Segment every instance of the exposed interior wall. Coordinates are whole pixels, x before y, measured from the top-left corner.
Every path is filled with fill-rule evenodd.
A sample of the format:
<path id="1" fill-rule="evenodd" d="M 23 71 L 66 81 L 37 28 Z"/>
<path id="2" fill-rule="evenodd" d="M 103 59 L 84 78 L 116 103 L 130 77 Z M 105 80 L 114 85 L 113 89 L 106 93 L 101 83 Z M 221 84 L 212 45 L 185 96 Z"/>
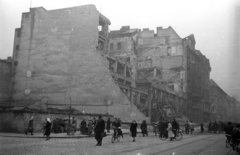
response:
<path id="1" fill-rule="evenodd" d="M 138 110 L 134 105 L 132 105 L 113 80 L 109 72 L 107 62 L 96 49 L 98 42 L 98 34 L 99 14 L 94 5 L 87 5 L 78 7 L 56 10 L 46 11 L 39 8 L 32 8 L 28 19 L 23 19 L 22 28 L 22 32 L 19 55 L 17 59 L 18 63 L 16 70 L 14 93 L 14 100 L 20 104 L 23 101 L 31 101 L 35 104 L 55 104 L 72 105 L 75 109 L 89 113 L 100 113 L 104 114 L 108 113 L 121 118 L 142 120 L 146 119 Z"/>

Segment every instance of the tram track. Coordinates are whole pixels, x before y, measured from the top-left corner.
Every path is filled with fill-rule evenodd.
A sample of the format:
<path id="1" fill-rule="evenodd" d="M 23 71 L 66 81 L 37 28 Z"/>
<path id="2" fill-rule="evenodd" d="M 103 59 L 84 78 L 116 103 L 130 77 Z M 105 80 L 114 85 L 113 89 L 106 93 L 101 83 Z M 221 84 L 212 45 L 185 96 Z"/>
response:
<path id="1" fill-rule="evenodd" d="M 159 144 L 154 144 L 150 146 L 140 147 L 138 147 L 136 148 L 123 151 L 114 153 L 116 155 L 124 153 L 127 153 L 142 149 L 151 147 L 156 146 L 166 145 L 167 144 L 172 143 L 171 141 L 167 141 L 167 142 Z M 199 141 L 204 140 L 215 136 L 217 135 L 213 135 L 211 136 L 207 136 L 209 137 L 198 140 L 196 141 Z M 163 152 L 165 152 L 173 149 L 179 147 L 177 146 L 178 147 L 171 148 L 166 150 L 160 151 L 160 153 Z M 194 136 L 192 136 L 184 139 L 192 139 L 198 136 L 198 135 Z M 150 154 L 151 155 L 159 155 L 159 152 L 156 153 Z M 186 145 L 192 143 L 194 142 L 190 142 L 186 144 Z M 184 143 L 183 145 L 179 146 L 180 147 L 185 145 Z"/>
<path id="2" fill-rule="evenodd" d="M 171 147 L 171 148 L 160 151 L 150 154 L 151 155 L 160 155 L 158 154 L 162 153 L 173 150 L 174 149 L 180 148 L 187 145 L 199 142 L 200 141 L 208 139 L 213 137 L 217 135 L 212 135 L 214 136 L 211 136 L 204 138 L 194 141 L 189 142 L 175 147 Z M 203 150 L 200 152 L 195 152 L 192 154 L 189 155 L 196 155 L 200 153 L 203 151 L 205 150 Z"/>

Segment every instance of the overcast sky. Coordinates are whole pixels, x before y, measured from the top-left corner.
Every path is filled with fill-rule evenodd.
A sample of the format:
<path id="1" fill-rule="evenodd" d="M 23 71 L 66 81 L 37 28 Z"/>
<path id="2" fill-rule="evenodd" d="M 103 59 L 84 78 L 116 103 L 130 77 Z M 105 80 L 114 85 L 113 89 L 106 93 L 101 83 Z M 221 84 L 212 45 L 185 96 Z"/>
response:
<path id="1" fill-rule="evenodd" d="M 116 30 L 123 26 L 128 25 L 132 28 L 149 28 L 156 31 L 156 27 L 162 26 L 164 28 L 172 26 L 182 39 L 190 34 L 194 34 L 196 41 L 196 49 L 200 50 L 210 61 L 211 67 L 212 69 L 211 76 L 226 92 L 231 92 L 228 86 L 229 76 L 227 71 L 231 37 L 231 30 L 233 26 L 233 12 L 234 0 L 118 0 L 40 0 L 15 0 L 0 0 L 0 60 L 12 55 L 14 29 L 20 27 L 21 15 L 22 12 L 28 12 L 30 7 L 37 7 L 41 6 L 48 10 L 71 7 L 88 4 L 94 4 L 100 12 L 110 19 L 111 23 L 110 30 Z"/>

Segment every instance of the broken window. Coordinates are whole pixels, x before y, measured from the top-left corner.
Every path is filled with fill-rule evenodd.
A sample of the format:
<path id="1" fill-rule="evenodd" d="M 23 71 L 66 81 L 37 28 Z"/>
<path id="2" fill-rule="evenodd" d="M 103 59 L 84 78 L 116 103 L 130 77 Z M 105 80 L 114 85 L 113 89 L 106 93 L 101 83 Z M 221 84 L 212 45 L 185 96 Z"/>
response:
<path id="1" fill-rule="evenodd" d="M 118 45 L 118 50 L 121 50 L 121 42 L 119 42 Z"/>
<path id="2" fill-rule="evenodd" d="M 110 50 L 113 50 L 113 46 L 114 46 L 112 42 L 110 45 Z"/>
<path id="3" fill-rule="evenodd" d="M 15 48 L 17 50 L 19 50 L 19 45 L 16 45 Z"/>
<path id="4" fill-rule="evenodd" d="M 17 37 L 21 37 L 21 29 L 17 29 L 16 34 L 17 32 Z"/>
<path id="5" fill-rule="evenodd" d="M 25 14 L 24 18 L 25 16 L 25 18 L 29 18 L 29 14 Z"/>

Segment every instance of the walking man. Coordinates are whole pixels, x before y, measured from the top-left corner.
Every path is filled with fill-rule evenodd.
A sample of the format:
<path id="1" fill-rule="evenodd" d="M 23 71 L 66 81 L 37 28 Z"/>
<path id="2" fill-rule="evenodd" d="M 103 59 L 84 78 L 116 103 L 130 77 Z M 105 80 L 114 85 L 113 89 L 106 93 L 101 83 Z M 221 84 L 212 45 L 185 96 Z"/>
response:
<path id="1" fill-rule="evenodd" d="M 189 134 L 189 125 L 188 120 L 185 124 L 185 133 L 188 134 Z"/>
<path id="2" fill-rule="evenodd" d="M 204 130 L 204 129 L 202 121 L 200 125 L 201 131 L 202 134 Z"/>
<path id="3" fill-rule="evenodd" d="M 110 133 L 110 129 L 111 123 L 110 118 L 108 118 L 107 123 L 107 132 Z"/>
<path id="4" fill-rule="evenodd" d="M 174 140 L 176 137 L 177 132 L 179 129 L 179 124 L 175 121 L 177 120 L 173 119 L 172 125 L 172 129 L 174 136 Z"/>
<path id="5" fill-rule="evenodd" d="M 95 129 L 95 138 L 97 142 L 96 146 L 101 146 L 102 144 L 102 138 L 103 140 L 102 133 L 104 132 L 105 128 L 105 121 L 103 120 L 101 115 L 99 115 L 98 121 L 97 121 Z"/>
<path id="6" fill-rule="evenodd" d="M 131 135 L 133 138 L 133 142 L 135 142 L 135 138 L 137 134 L 137 127 L 138 125 L 134 119 L 133 122 L 132 121 L 130 129 Z"/>
<path id="7" fill-rule="evenodd" d="M 192 120 L 189 124 L 191 133 L 192 134 L 194 130 L 194 126 Z"/>
<path id="8" fill-rule="evenodd" d="M 33 121 L 34 117 L 32 116 L 29 121 L 27 129 L 25 133 L 27 136 L 28 132 L 30 132 L 32 136 L 33 134 L 33 129 L 34 131 L 33 125 Z"/>

